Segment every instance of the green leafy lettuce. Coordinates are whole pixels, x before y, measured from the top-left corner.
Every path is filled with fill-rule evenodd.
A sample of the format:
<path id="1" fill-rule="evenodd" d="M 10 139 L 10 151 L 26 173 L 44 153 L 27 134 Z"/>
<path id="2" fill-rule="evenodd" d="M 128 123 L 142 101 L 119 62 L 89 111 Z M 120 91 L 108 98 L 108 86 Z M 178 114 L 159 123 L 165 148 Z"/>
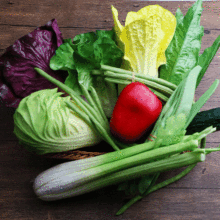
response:
<path id="1" fill-rule="evenodd" d="M 103 30 L 98 30 L 95 32 L 90 32 L 77 35 L 73 39 L 66 39 L 62 45 L 57 49 L 55 54 L 50 61 L 50 65 L 51 69 L 56 70 L 64 70 L 68 71 L 68 77 L 64 83 L 79 94 L 82 94 L 81 87 L 82 84 L 88 91 L 92 85 L 96 89 L 100 99 L 101 99 L 104 110 L 107 116 L 110 117 L 117 99 L 116 85 L 110 83 L 105 81 L 103 77 L 99 76 L 95 76 L 91 75 L 91 71 L 95 69 L 100 69 L 101 65 L 109 65 L 115 67 L 120 67 L 122 62 L 123 53 L 120 48 L 116 44 L 114 39 L 115 37 L 113 29 L 109 31 Z"/>

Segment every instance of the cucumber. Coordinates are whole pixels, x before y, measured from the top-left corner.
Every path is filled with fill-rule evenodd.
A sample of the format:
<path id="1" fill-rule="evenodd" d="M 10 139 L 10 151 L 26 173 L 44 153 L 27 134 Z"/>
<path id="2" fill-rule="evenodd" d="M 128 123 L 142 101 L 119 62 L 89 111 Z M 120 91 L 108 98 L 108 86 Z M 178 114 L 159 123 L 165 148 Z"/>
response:
<path id="1" fill-rule="evenodd" d="M 216 127 L 216 131 L 220 130 L 220 108 L 215 108 L 205 111 L 199 112 L 194 118 L 187 128 L 187 130 L 186 134 L 188 135 L 192 134 L 196 132 L 199 132 L 210 126 Z"/>

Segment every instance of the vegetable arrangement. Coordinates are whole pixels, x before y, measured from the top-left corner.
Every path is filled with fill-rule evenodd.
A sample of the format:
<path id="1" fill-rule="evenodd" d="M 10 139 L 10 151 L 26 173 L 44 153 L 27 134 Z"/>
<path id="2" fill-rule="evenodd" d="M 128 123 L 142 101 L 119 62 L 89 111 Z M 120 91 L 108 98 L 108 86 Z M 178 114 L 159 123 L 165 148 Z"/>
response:
<path id="1" fill-rule="evenodd" d="M 204 31 L 200 24 L 202 8 L 202 1 L 198 0 L 189 10 L 184 17 L 179 8 L 175 16 L 160 6 L 152 5 L 145 7 L 137 12 L 128 12 L 124 27 L 119 23 L 117 10 L 112 6 L 113 17 L 115 24 L 112 30 L 106 31 L 99 30 L 78 35 L 71 39 L 63 39 L 54 19 L 47 25 L 20 39 L 0 58 L 1 72 L 0 90 L 1 97 L 7 105 L 17 107 L 14 116 L 14 132 L 24 147 L 39 154 L 66 151 L 96 144 L 103 140 L 111 146 L 113 151 L 96 157 L 64 163 L 51 168 L 38 175 L 34 184 L 34 191 L 40 199 L 48 201 L 56 200 L 79 195 L 111 185 L 118 184 L 118 189 L 134 197 L 118 211 L 117 215 L 121 214 L 134 203 L 150 193 L 159 189 L 181 178 L 192 170 L 198 162 L 205 162 L 206 155 L 220 148 L 205 148 L 207 135 L 216 131 L 219 127 L 213 118 L 206 122 L 202 120 L 211 112 L 200 112 L 201 108 L 217 88 L 220 80 L 215 80 L 208 90 L 202 95 L 198 101 L 194 102 L 195 91 L 219 47 L 220 38 L 218 37 L 210 48 L 207 48 L 200 56 L 201 42 Z M 33 39 L 39 40 L 42 35 L 42 31 L 50 36 L 54 34 L 57 38 L 56 42 L 43 42 L 46 55 L 50 51 L 44 66 L 41 61 L 29 62 L 37 53 L 39 45 Z M 155 184 L 161 172 L 179 168 L 188 166 L 183 172 L 172 178 L 157 184 Z M 33 87 L 33 90 L 24 93 L 23 88 L 28 88 L 38 80 L 43 83 L 41 88 Z M 18 50 L 18 45 L 25 45 Z M 10 53 L 15 56 L 12 59 Z M 3 94 L 3 88 L 7 88 Z M 211 111 L 220 112 L 216 109 Z M 67 93 L 67 97 L 62 94 Z"/>

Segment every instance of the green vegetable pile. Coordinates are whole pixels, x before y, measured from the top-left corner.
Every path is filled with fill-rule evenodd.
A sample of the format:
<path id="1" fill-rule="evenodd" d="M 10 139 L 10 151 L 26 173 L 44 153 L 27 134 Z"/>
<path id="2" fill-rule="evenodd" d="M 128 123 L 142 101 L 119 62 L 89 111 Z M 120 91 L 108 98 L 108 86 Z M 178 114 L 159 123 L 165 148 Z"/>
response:
<path id="1" fill-rule="evenodd" d="M 36 67 L 36 71 L 70 96 L 64 97 L 55 89 L 41 90 L 23 99 L 15 113 L 14 117 L 15 127 L 14 131 L 20 142 L 28 149 L 40 154 L 63 151 L 92 145 L 104 140 L 112 147 L 114 151 L 95 157 L 61 164 L 43 172 L 36 179 L 34 185 L 35 192 L 40 199 L 50 201 L 79 195 L 111 185 L 118 184 L 118 190 L 124 191 L 133 198 L 118 211 L 117 215 L 121 214 L 133 204 L 148 194 L 176 181 L 190 172 L 197 163 L 205 161 L 206 155 L 214 151 L 220 151 L 220 148 L 205 148 L 207 135 L 216 131 L 213 123 L 209 123 L 201 129 L 196 130 L 194 118 L 200 114 L 200 110 L 217 88 L 220 80 L 215 80 L 203 95 L 195 103 L 194 98 L 196 89 L 219 48 L 220 35 L 211 46 L 200 55 L 201 43 L 204 30 L 200 25 L 202 9 L 202 0 L 198 0 L 188 11 L 185 17 L 178 8 L 175 18 L 171 13 L 159 6 L 148 6 L 139 12 L 130 12 L 123 28 L 117 18 L 117 10 L 112 7 L 115 24 L 114 29 L 107 31 L 100 30 L 78 35 L 71 39 L 66 39 L 62 45 L 56 50 L 56 54 L 50 59 L 50 69 L 68 71 L 68 76 L 63 83 L 49 75 L 44 71 Z M 109 121 L 121 88 L 135 81 L 142 82 L 164 103 L 161 113 L 149 135 L 140 143 L 126 144 L 121 142 L 110 133 Z M 157 184 L 156 183 L 161 172 L 188 166 L 184 171 L 176 176 Z M 152 12 L 149 17 L 145 16 L 144 10 Z M 140 24 L 144 24 L 144 31 L 140 30 Z M 127 40 L 126 36 L 131 36 L 131 43 Z M 162 23 L 158 22 L 162 14 L 163 16 Z M 173 20 L 169 24 L 165 18 Z M 151 35 L 147 33 L 152 31 L 156 31 Z M 163 28 L 167 24 L 169 28 Z"/>

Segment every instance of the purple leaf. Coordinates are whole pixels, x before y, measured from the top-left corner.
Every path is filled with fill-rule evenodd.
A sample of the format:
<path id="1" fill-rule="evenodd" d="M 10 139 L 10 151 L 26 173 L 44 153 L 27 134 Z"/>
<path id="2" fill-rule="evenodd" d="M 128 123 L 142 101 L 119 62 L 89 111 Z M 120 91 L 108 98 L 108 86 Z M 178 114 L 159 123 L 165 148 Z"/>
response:
<path id="1" fill-rule="evenodd" d="M 62 71 L 54 71 L 50 69 L 49 64 L 50 60 L 55 53 L 56 49 L 63 43 L 63 38 L 55 19 L 53 19 L 44 26 L 38 27 L 32 32 L 24 36 L 17 40 L 14 44 L 7 48 L 5 53 L 0 57 L 0 97 L 4 103 L 8 107 L 12 107 L 16 108 L 21 100 L 23 98 L 27 96 L 36 91 L 49 88 L 57 87 L 38 74 L 34 69 L 35 66 L 43 70 L 55 78 L 63 82 L 65 81 L 66 76 L 66 72 Z"/>

